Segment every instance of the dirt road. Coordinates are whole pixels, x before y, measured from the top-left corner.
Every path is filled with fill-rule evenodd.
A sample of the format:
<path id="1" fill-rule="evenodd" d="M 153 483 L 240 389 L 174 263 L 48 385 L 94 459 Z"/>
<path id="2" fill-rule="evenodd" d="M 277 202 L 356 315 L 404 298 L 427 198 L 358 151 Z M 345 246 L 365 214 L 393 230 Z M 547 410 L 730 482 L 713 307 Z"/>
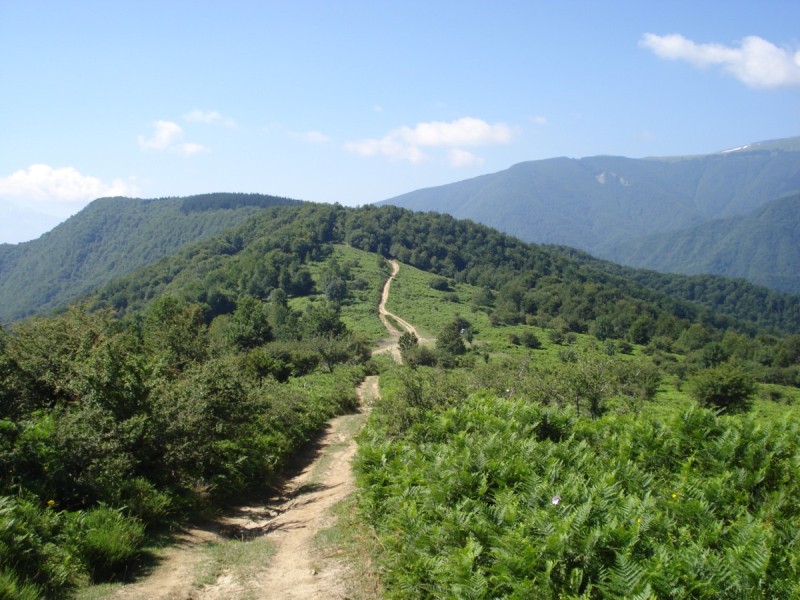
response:
<path id="1" fill-rule="evenodd" d="M 361 409 L 355 414 L 341 416 L 332 420 L 305 457 L 301 457 L 298 472 L 286 481 L 279 495 L 263 504 L 236 507 L 218 522 L 205 528 L 191 528 L 181 534 L 177 543 L 164 553 L 161 561 L 151 574 L 137 582 L 118 589 L 111 597 L 118 599 L 173 600 L 292 599 L 348 599 L 350 576 L 344 563 L 321 556 L 314 542 L 315 535 L 333 524 L 330 509 L 350 494 L 354 488 L 351 460 L 357 449 L 354 437 L 366 420 L 372 400 L 378 397 L 378 376 L 370 376 L 357 388 Z M 401 333 L 386 317 L 391 317 L 405 329 L 417 335 L 416 329 L 404 320 L 386 310 L 390 286 L 399 269 L 397 261 L 392 261 L 392 274 L 384 285 L 379 315 L 391 337 L 377 352 L 390 352 L 400 360 L 397 341 Z M 244 547 L 244 552 L 231 551 L 239 560 L 222 558 L 218 566 L 209 568 L 208 547 Z"/>
<path id="2" fill-rule="evenodd" d="M 379 316 L 384 326 L 387 330 L 390 336 L 389 340 L 383 340 L 379 348 L 375 353 L 391 353 L 395 361 L 399 363 L 402 361 L 398 345 L 399 337 L 405 332 L 409 332 L 415 335 L 421 343 L 425 341 L 420 336 L 416 328 L 411 324 L 397 315 L 388 311 L 386 307 L 389 296 L 391 284 L 399 271 L 399 263 L 395 260 L 389 260 L 392 268 L 391 274 L 384 285 L 379 306 Z M 404 332 L 396 328 L 392 322 L 392 320 L 404 328 Z"/>

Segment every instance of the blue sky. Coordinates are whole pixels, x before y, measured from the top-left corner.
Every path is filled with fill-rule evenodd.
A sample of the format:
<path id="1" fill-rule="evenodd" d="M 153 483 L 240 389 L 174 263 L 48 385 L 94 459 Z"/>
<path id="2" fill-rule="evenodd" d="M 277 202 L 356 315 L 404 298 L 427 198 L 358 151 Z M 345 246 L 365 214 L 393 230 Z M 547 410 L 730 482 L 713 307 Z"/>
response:
<path id="1" fill-rule="evenodd" d="M 413 190 L 499 171 L 519 162 L 559 156 L 622 155 L 633 157 L 707 153 L 762 140 L 800 135 L 800 1 L 653 2 L 353 1 L 82 1 L 0 0 L 0 243 L 34 238 L 99 196 L 122 195 L 152 198 L 218 191 L 256 192 L 359 206 Z"/>

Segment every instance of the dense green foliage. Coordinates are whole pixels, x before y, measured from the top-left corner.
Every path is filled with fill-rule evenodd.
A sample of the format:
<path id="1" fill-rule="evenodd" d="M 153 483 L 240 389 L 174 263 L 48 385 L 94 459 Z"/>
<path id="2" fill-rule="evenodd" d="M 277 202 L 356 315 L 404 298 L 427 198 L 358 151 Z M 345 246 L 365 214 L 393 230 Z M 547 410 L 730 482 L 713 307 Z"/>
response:
<path id="1" fill-rule="evenodd" d="M 578 262 L 598 278 L 608 278 L 623 285 L 627 282 L 634 281 L 645 287 L 678 299 L 702 306 L 714 315 L 752 323 L 761 328 L 772 328 L 783 331 L 796 333 L 800 332 L 800 295 L 778 292 L 738 279 L 732 279 L 714 275 L 684 275 L 668 274 L 622 266 L 595 258 L 583 252 L 568 247 L 554 247 L 557 251 Z"/>
<path id="2" fill-rule="evenodd" d="M 561 244 L 582 249 L 619 263 L 624 256 L 610 251 L 616 244 L 662 232 L 672 232 L 712 220 L 750 213 L 768 202 L 800 191 L 800 152 L 797 148 L 797 137 L 766 144 L 754 144 L 745 151 L 661 159 L 634 159 L 606 156 L 579 159 L 559 158 L 521 163 L 500 172 L 442 186 L 415 191 L 386 201 L 393 205 L 420 211 L 435 211 L 480 222 L 530 242 Z M 779 255 L 776 245 L 789 238 L 779 236 L 775 239 L 763 239 L 767 246 L 758 252 L 759 284 L 780 284 L 790 263 L 772 265 L 766 257 Z M 706 263 L 716 274 L 734 274 L 726 264 L 712 264 L 708 257 L 687 252 L 680 255 L 683 265 Z M 754 276 L 755 271 L 735 271 L 736 276 Z M 790 228 L 797 229 L 796 212 Z M 663 259 L 675 254 L 672 246 Z M 745 254 L 744 261 L 754 256 Z"/>
<path id="3" fill-rule="evenodd" d="M 363 437 L 358 462 L 363 511 L 373 524 L 384 547 L 385 579 L 391 597 L 406 598 L 771 598 L 796 596 L 800 555 L 797 548 L 800 513 L 797 503 L 800 422 L 795 419 L 762 423 L 752 417 L 719 417 L 697 407 L 659 421 L 637 412 L 615 413 L 593 420 L 582 418 L 564 397 L 559 378 L 531 378 L 523 388 L 538 380 L 538 390 L 514 388 L 473 393 L 495 379 L 495 370 L 468 383 L 463 372 L 447 379 L 409 374 L 401 385 L 384 387 L 385 399 L 375 407 L 370 428 Z M 592 386 L 576 390 L 584 405 L 589 405 Z"/>
<path id="4" fill-rule="evenodd" d="M 715 409 L 722 413 L 731 413 L 746 412 L 750 408 L 755 390 L 755 384 L 751 377 L 745 371 L 733 364 L 725 362 L 721 364 L 714 365 L 697 373 L 689 383 L 692 394 L 698 402 L 710 408 Z"/>
<path id="5" fill-rule="evenodd" d="M 165 293 L 122 320 L 109 309 L 90 311 L 76 306 L 55 317 L 30 319 L 0 333 L 0 545 L 1 584 L 21 595 L 60 597 L 72 586 L 87 580 L 106 580 L 121 577 L 140 560 L 148 533 L 193 514 L 206 512 L 242 493 L 268 490 L 299 446 L 310 440 L 331 416 L 356 406 L 355 385 L 370 354 L 364 341 L 349 333 L 341 320 L 339 306 L 321 298 L 307 298 L 303 311 L 290 307 L 293 294 L 314 292 L 316 284 L 306 269 L 307 283 L 298 287 L 292 277 L 283 278 L 264 300 L 248 294 L 244 282 L 217 289 L 232 306 L 226 314 L 210 314 L 208 307 Z M 338 268 L 335 261 L 321 272 Z"/>
<path id="6" fill-rule="evenodd" d="M 598 253 L 620 264 L 666 272 L 689 274 L 713 273 L 721 276 L 741 278 L 769 288 L 796 293 L 800 292 L 800 277 L 797 267 L 800 261 L 800 198 L 798 194 L 770 202 L 747 215 L 712 221 L 686 229 L 626 241 L 605 247 Z"/>
<path id="7" fill-rule="evenodd" d="M 672 568 L 681 590 L 703 593 L 692 572 L 718 583 L 724 566 L 740 568 L 729 587 L 747 594 L 767 576 L 781 577 L 795 569 L 783 525 L 763 525 L 762 496 L 774 499 L 774 513 L 794 528 L 796 517 L 757 475 L 774 464 L 780 482 L 796 449 L 773 441 L 779 425 L 756 429 L 753 421 L 727 421 L 698 410 L 685 417 L 693 432 L 703 425 L 707 440 L 731 439 L 719 458 L 725 471 L 708 471 L 724 483 L 688 485 L 670 462 L 650 464 L 649 454 L 688 461 L 693 451 L 676 423 L 677 441 L 639 414 L 664 379 L 680 385 L 736 363 L 743 383 L 800 384 L 800 337 L 735 321 L 554 249 L 529 245 L 474 223 L 390 207 L 350 209 L 339 206 L 305 205 L 264 208 L 236 227 L 120 278 L 55 317 L 28 319 L 0 332 L 0 585 L 18 595 L 60 597 L 76 582 L 120 578 L 141 559 L 149 535 L 163 525 L 217 507 L 244 492 L 267 489 L 291 455 L 334 414 L 354 407 L 354 383 L 364 375 L 370 347 L 353 329 L 377 337 L 375 311 L 390 256 L 412 266 L 413 287 L 401 277 L 394 284 L 421 313 L 423 301 L 447 306 L 426 311 L 425 326 L 440 339 L 435 350 L 409 335 L 403 339 L 403 355 L 413 367 L 384 377 L 399 390 L 379 404 L 362 467 L 369 493 L 367 506 L 382 533 L 406 532 L 388 545 L 416 572 L 445 579 L 422 583 L 392 570 L 391 584 L 419 595 L 469 596 L 472 584 L 502 596 L 530 583 L 518 564 L 492 571 L 494 546 L 510 548 L 509 521 L 492 511 L 502 488 L 511 505 L 536 504 L 555 483 L 561 511 L 584 505 L 588 520 L 538 547 L 546 512 L 535 512 L 513 536 L 525 536 L 541 589 L 610 595 L 626 581 L 641 594 L 666 590 L 658 569 Z M 416 485 L 428 481 L 427 451 L 443 452 L 429 504 L 394 505 L 394 492 L 404 489 L 391 468 L 409 453 L 423 461 L 407 469 Z M 751 495 L 726 501 L 699 527 L 660 502 L 659 485 L 703 503 L 736 488 Z M 417 559 L 411 559 L 414 514 L 433 522 Z M 633 511 L 653 522 L 653 540 L 631 534 L 627 527 Z M 659 554 L 671 535 L 691 561 L 677 567 L 675 554 Z M 549 480 L 528 501 L 514 498 L 539 475 Z M 491 470 L 471 462 L 484 444 Z M 712 447 L 702 447 L 694 461 L 714 461 Z M 776 451 L 766 459 L 746 453 L 750 447 Z M 467 369 L 431 374 L 430 365 Z M 577 459 L 589 449 L 600 457 L 596 462 Z M 186 214 L 203 214 L 204 198 Z M 440 569 L 430 551 L 444 549 Z M 707 541 L 718 554 L 702 554 Z M 776 582 L 762 589 L 781 593 Z"/>
<path id="8" fill-rule="evenodd" d="M 627 343 L 646 345 L 651 353 L 701 353 L 705 344 L 727 342 L 727 354 L 750 364 L 758 380 L 797 385 L 799 358 L 790 338 L 768 335 L 758 327 L 768 324 L 785 331 L 796 331 L 800 323 L 800 301 L 796 296 L 781 295 L 744 283 L 716 278 L 726 288 L 724 311 L 676 298 L 654 288 L 684 285 L 686 292 L 699 289 L 692 278 L 669 277 L 617 267 L 576 251 L 525 244 L 486 227 L 440 214 L 415 213 L 394 207 L 350 209 L 323 204 L 267 210 L 219 238 L 201 243 L 119 280 L 101 290 L 92 300 L 94 306 L 109 306 L 122 311 L 137 310 L 166 292 L 201 307 L 205 321 L 233 313 L 240 292 L 264 301 L 278 288 L 291 295 L 306 295 L 315 287 L 309 265 L 332 255 L 334 244 L 347 244 L 356 249 L 392 257 L 453 282 L 469 284 L 484 289 L 471 306 L 487 314 L 494 325 L 533 324 L 553 330 L 555 336 L 586 332 L 624 348 Z M 334 304 L 346 302 L 359 286 L 342 264 L 333 263 L 323 271 L 315 271 L 320 292 Z M 291 330 L 295 327 L 291 319 L 277 329 Z M 775 301 L 764 311 L 764 294 Z M 446 323 L 439 322 L 431 332 L 438 335 Z M 725 317 L 725 313 L 737 315 L 741 320 Z"/>
<path id="9" fill-rule="evenodd" d="M 299 201 L 254 194 L 209 194 L 200 196 L 147 200 L 127 198 L 105 198 L 94 201 L 82 211 L 37 240 L 16 245 L 0 245 L 0 321 L 4 323 L 37 313 L 59 308 L 121 275 L 170 255 L 186 245 L 215 236 L 238 224 L 267 207 L 295 204 Z"/>

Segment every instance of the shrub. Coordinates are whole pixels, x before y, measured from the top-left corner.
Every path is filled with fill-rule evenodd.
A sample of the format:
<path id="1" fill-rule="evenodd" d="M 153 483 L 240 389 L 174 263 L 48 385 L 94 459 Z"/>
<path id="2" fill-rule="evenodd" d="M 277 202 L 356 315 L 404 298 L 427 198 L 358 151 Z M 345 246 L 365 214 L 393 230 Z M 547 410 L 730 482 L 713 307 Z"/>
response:
<path id="1" fill-rule="evenodd" d="M 443 292 L 451 291 L 450 283 L 446 278 L 440 277 L 436 277 L 431 280 L 429 284 L 430 288 L 439 291 L 445 291 Z"/>
<path id="2" fill-rule="evenodd" d="M 123 483 L 121 487 L 118 502 L 124 502 L 126 506 L 126 513 L 141 520 L 146 525 L 158 525 L 164 522 L 172 510 L 172 502 L 170 496 L 163 492 L 156 489 L 154 485 L 144 478 L 134 478 Z"/>
<path id="3" fill-rule="evenodd" d="M 755 384 L 753 378 L 741 368 L 728 362 L 723 364 L 700 371 L 689 381 L 689 390 L 693 397 L 702 405 L 720 410 L 721 412 L 730 413 L 745 412 L 750 409 L 755 388 Z"/>
<path id="4" fill-rule="evenodd" d="M 407 351 L 403 355 L 403 361 L 410 367 L 415 368 L 421 366 L 427 366 L 431 367 L 436 365 L 439 361 L 440 355 L 430 347 L 417 345 Z"/>
<path id="5" fill-rule="evenodd" d="M 0 600 L 39 600 L 43 595 L 41 590 L 38 586 L 28 583 L 22 582 L 13 571 L 4 568 L 0 570 Z"/>
<path id="6" fill-rule="evenodd" d="M 127 569 L 141 554 L 141 546 L 144 540 L 144 527 L 138 519 L 126 517 L 118 510 L 108 507 L 101 507 L 85 513 L 80 521 L 81 537 L 78 550 L 92 578 L 97 581 L 114 579 L 124 574 Z"/>
<path id="7" fill-rule="evenodd" d="M 43 597 L 34 593 L 37 588 L 44 590 L 46 596 L 62 597 L 67 589 L 74 583 L 80 571 L 80 563 L 70 553 L 64 531 L 64 517 L 50 508 L 43 509 L 27 499 L 10 497 L 0 497 L 0 592 L 0 599 L 9 598 Z"/>
<path id="8" fill-rule="evenodd" d="M 537 349 L 541 347 L 541 343 L 537 336 L 530 330 L 527 330 L 522 333 L 520 340 L 521 344 L 527 348 L 532 349 Z"/>

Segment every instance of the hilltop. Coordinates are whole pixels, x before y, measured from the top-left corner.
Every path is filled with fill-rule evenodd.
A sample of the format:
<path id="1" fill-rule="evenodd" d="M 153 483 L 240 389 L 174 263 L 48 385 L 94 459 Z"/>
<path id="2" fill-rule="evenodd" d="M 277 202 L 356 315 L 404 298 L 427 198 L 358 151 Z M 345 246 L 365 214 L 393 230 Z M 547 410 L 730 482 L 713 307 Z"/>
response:
<path id="1" fill-rule="evenodd" d="M 258 194 L 207 194 L 181 198 L 143 199 L 117 197 L 97 199 L 77 214 L 36 240 L 13 245 L 0 244 L 0 322 L 6 322 L 41 312 L 59 308 L 119 276 L 170 255 L 186 245 L 212 237 L 269 207 L 299 204 L 296 200 Z"/>

